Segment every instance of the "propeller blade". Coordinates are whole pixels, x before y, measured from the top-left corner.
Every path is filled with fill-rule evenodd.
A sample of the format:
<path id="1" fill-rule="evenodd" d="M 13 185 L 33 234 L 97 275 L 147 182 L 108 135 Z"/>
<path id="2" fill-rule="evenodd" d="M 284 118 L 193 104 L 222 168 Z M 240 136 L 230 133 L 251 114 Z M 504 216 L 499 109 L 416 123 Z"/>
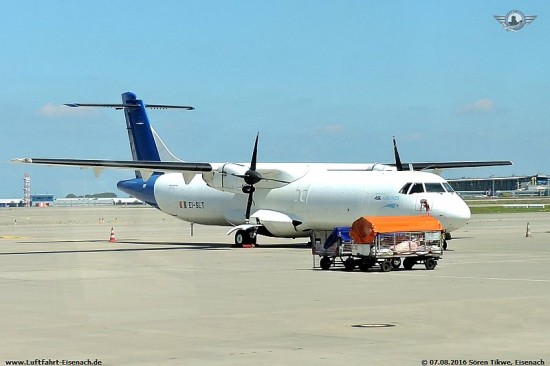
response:
<path id="1" fill-rule="evenodd" d="M 395 164 L 398 172 L 399 171 L 403 171 L 403 166 L 400 159 L 399 153 L 397 148 L 396 143 L 395 137 L 393 137 L 394 152 L 395 160 Z"/>
<path id="2" fill-rule="evenodd" d="M 251 208 L 253 201 L 253 190 L 251 190 L 249 194 L 248 199 L 246 210 L 245 217 L 247 224 L 249 221 L 251 212 Z"/>
<path id="3" fill-rule="evenodd" d="M 252 186 L 262 180 L 262 175 L 256 171 L 257 163 L 258 141 L 259 137 L 259 133 L 258 132 L 255 141 L 253 152 L 249 169 L 245 174 L 244 177 L 243 177 L 246 183 Z"/>
<path id="4" fill-rule="evenodd" d="M 246 222 L 248 223 L 250 218 L 252 203 L 253 205 L 253 194 L 255 190 L 254 185 L 262 180 L 261 174 L 256 171 L 257 161 L 258 142 L 259 138 L 259 131 L 256 137 L 252 156 L 249 170 L 246 173 L 244 179 L 249 186 L 243 187 L 243 192 L 248 194 L 248 198 L 245 216 Z"/>
<path id="5" fill-rule="evenodd" d="M 258 132 L 256 137 L 253 152 L 250 166 L 250 170 L 255 171 L 256 171 L 257 154 L 258 146 L 259 132 Z"/>

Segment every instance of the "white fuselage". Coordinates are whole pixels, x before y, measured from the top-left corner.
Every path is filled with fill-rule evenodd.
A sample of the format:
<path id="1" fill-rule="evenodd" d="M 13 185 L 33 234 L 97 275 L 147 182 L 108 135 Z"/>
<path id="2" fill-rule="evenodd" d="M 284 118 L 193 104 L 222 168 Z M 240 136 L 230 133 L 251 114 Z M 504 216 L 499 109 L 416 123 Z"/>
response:
<path id="1" fill-rule="evenodd" d="M 260 210 L 268 210 L 283 214 L 302 223 L 298 226 L 277 227 L 272 235 L 286 237 L 310 236 L 311 230 L 331 230 L 337 226 L 349 226 L 360 216 L 396 216 L 429 214 L 439 219 L 447 231 L 452 231 L 466 224 L 470 218 L 470 210 L 461 198 L 454 192 L 438 192 L 400 193 L 400 189 L 407 183 L 447 183 L 439 176 L 431 173 L 412 171 L 378 171 L 332 170 L 330 165 L 303 165 L 303 172 L 295 181 L 274 189 L 256 188 L 252 210 L 252 216 Z M 209 225 L 239 225 L 245 222 L 244 214 L 248 195 L 243 193 L 223 191 L 209 187 L 202 175 L 198 174 L 186 185 L 181 173 L 169 173 L 159 176 L 155 183 L 154 188 L 155 198 L 160 209 L 165 212 L 186 221 Z M 262 168 L 285 169 L 286 164 L 262 164 Z M 295 163 L 289 169 L 296 171 L 299 167 Z"/>

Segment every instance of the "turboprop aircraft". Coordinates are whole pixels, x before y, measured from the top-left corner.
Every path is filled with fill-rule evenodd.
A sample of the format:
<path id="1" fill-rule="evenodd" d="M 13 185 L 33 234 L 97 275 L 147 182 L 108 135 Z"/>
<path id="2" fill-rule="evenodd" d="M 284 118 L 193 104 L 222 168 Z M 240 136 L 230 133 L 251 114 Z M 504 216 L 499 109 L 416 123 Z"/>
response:
<path id="1" fill-rule="evenodd" d="M 448 233 L 466 224 L 470 218 L 470 210 L 446 180 L 435 174 L 418 170 L 432 169 L 510 165 L 511 161 L 481 161 L 422 163 L 402 163 L 394 140 L 395 163 L 389 164 L 371 163 L 359 164 L 309 163 L 258 163 L 258 135 L 255 141 L 250 163 L 230 163 L 184 162 L 173 155 L 150 124 L 145 108 L 176 108 L 192 110 L 190 106 L 147 105 L 130 91 L 122 94 L 122 104 L 66 104 L 70 107 L 109 107 L 124 110 L 133 160 L 89 160 L 32 158 L 13 159 L 14 162 L 49 165 L 90 167 L 97 171 L 108 168 L 136 170 L 134 178 L 118 182 L 117 188 L 170 215 L 192 223 L 233 226 L 227 234 L 235 233 L 235 245 L 256 243 L 257 235 L 294 238 L 312 236 L 313 232 L 329 231 L 338 226 L 350 226 L 353 221 L 362 216 L 396 216 L 429 214 L 439 219 Z"/>

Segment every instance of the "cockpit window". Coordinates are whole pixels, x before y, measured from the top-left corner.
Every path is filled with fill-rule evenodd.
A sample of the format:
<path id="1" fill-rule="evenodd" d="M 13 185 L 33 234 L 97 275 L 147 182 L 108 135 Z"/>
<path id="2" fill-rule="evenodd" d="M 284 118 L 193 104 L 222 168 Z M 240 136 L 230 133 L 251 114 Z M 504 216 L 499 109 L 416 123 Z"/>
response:
<path id="1" fill-rule="evenodd" d="M 423 193 L 424 191 L 424 187 L 422 183 L 414 183 L 411 188 L 409 192 L 409 194 L 419 193 Z"/>
<path id="2" fill-rule="evenodd" d="M 419 182 L 415 183 L 407 182 L 399 191 L 399 193 L 404 194 L 411 194 L 428 192 L 431 193 L 440 193 L 451 192 L 449 193 L 455 192 L 451 186 L 448 182 L 438 183 L 440 182 L 434 183 L 423 183 Z"/>
<path id="3" fill-rule="evenodd" d="M 408 191 L 412 183 L 408 182 L 410 183 L 406 183 L 400 190 L 399 193 L 403 194 L 407 194 Z"/>
<path id="4" fill-rule="evenodd" d="M 443 185 L 445 187 L 446 191 L 450 193 L 454 192 L 454 190 L 451 185 L 447 182 L 444 182 Z"/>
<path id="5" fill-rule="evenodd" d="M 445 190 L 441 183 L 425 183 L 425 187 L 427 192 L 445 193 Z"/>

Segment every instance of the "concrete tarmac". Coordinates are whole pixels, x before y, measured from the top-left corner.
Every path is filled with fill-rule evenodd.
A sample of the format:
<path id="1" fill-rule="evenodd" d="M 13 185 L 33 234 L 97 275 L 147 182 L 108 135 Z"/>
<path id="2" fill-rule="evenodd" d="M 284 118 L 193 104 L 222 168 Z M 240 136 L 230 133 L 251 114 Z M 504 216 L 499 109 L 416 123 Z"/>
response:
<path id="1" fill-rule="evenodd" d="M 0 209 L 0 362 L 16 360 L 44 361 L 101 361 L 102 365 L 449 365 L 497 364 L 490 360 L 550 362 L 550 213 L 524 214 L 474 215 L 469 225 L 457 231 L 437 269 L 428 271 L 418 264 L 412 271 L 399 270 L 387 273 L 312 269 L 311 250 L 303 245 L 308 241 L 260 238 L 260 249 L 231 249 L 233 237 L 225 235 L 227 228 L 195 225 L 192 237 L 189 224 L 147 207 L 55 208 Z M 117 242 L 108 242 L 112 226 Z M 525 236 L 529 221 L 530 237 Z"/>

